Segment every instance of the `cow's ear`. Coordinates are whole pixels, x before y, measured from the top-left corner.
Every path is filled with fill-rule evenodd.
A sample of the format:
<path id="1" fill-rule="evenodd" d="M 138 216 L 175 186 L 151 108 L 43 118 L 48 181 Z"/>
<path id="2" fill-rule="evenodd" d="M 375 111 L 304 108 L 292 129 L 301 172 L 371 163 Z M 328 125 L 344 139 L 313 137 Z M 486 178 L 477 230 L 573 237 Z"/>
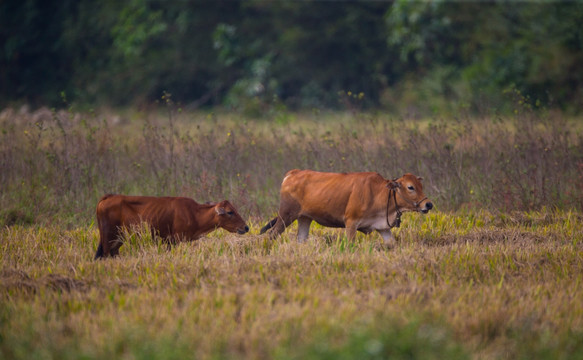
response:
<path id="1" fill-rule="evenodd" d="M 423 177 L 417 177 L 418 180 L 421 181 L 423 180 Z"/>
<path id="2" fill-rule="evenodd" d="M 392 190 L 400 187 L 400 183 L 397 182 L 395 178 L 394 180 L 392 180 L 387 183 L 387 187 Z"/>
<path id="3" fill-rule="evenodd" d="M 222 215 L 226 214 L 226 212 L 224 208 L 222 207 L 217 206 L 216 205 L 215 210 L 218 215 Z"/>

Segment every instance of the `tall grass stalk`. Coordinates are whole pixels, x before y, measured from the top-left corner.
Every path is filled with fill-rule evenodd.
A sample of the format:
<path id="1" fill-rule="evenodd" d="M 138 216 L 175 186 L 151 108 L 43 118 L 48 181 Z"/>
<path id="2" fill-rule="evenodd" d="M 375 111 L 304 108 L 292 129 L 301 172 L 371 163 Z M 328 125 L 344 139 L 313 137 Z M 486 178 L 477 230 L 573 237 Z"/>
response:
<path id="1" fill-rule="evenodd" d="M 425 178 L 426 192 L 439 209 L 447 211 L 463 209 L 536 210 L 543 208 L 581 209 L 583 201 L 583 130 L 578 122 L 566 120 L 559 115 L 537 117 L 406 120 L 378 114 L 354 117 L 349 114 L 318 113 L 298 115 L 293 123 L 280 123 L 242 118 L 232 114 L 178 113 L 168 97 L 166 114 L 148 113 L 109 114 L 38 111 L 29 115 L 4 111 L 0 117 L 0 180 L 3 191 L 0 197 L 0 222 L 4 224 L 61 222 L 69 225 L 91 221 L 93 208 L 101 195 L 111 192 L 150 195 L 186 195 L 202 202 L 228 198 L 248 216 L 267 218 L 276 211 L 279 185 L 285 172 L 293 168 L 306 168 L 325 171 L 376 171 L 390 179 L 411 171 Z"/>

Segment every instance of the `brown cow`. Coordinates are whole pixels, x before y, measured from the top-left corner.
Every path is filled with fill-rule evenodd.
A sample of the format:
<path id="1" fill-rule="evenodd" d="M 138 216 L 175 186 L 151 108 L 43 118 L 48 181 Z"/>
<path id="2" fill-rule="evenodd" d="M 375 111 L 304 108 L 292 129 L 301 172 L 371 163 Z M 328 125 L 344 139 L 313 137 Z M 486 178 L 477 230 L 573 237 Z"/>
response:
<path id="1" fill-rule="evenodd" d="M 100 235 L 100 242 L 94 259 L 118 255 L 122 242 L 118 240 L 122 229 L 145 222 L 151 227 L 154 235 L 158 235 L 170 244 L 174 244 L 180 241 L 192 241 L 217 228 L 223 228 L 228 231 L 243 234 L 249 231 L 249 228 L 233 206 L 226 200 L 217 204 L 211 203 L 199 204 L 192 199 L 184 197 L 156 197 L 115 195 L 109 194 L 102 197 L 97 206 L 96 212 Z"/>
<path id="2" fill-rule="evenodd" d="M 312 220 L 326 227 L 345 227 L 347 239 L 352 240 L 355 236 L 357 230 L 367 234 L 375 230 L 379 232 L 388 248 L 394 246 L 395 241 L 390 229 L 400 225 L 401 214 L 406 211 L 418 211 L 426 213 L 434 207 L 424 194 L 420 178 L 408 173 L 397 179 L 387 180 L 377 173 L 373 172 L 345 173 L 329 173 L 295 169 L 286 173 L 281 185 L 280 196 L 280 204 L 278 216 L 261 229 L 261 234 L 270 229 L 269 237 L 273 239 L 283 232 L 294 220 L 298 220 L 297 240 L 301 242 L 306 241 Z"/>

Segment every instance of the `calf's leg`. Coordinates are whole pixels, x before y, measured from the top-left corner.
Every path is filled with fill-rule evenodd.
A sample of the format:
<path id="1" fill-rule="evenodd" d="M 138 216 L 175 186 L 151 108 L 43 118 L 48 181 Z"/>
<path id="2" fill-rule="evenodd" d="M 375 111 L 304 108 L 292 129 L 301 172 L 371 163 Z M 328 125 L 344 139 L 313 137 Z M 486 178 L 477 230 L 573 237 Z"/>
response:
<path id="1" fill-rule="evenodd" d="M 100 258 L 107 257 L 110 255 L 110 246 L 111 228 L 105 220 L 101 221 L 100 222 L 98 218 L 98 224 L 99 230 L 100 240 L 94 259 L 96 260 Z"/>

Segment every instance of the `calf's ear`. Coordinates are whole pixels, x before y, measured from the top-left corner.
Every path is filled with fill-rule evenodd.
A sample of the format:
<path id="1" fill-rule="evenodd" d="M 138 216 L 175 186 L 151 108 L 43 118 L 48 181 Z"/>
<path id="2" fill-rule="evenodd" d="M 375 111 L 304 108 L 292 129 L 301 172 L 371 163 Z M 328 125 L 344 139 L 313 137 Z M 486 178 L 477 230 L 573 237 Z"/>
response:
<path id="1" fill-rule="evenodd" d="M 217 206 L 216 205 L 215 210 L 218 215 L 222 215 L 226 214 L 226 212 L 224 208 Z"/>
<path id="2" fill-rule="evenodd" d="M 421 181 L 423 180 L 423 177 L 417 177 L 418 180 Z"/>

